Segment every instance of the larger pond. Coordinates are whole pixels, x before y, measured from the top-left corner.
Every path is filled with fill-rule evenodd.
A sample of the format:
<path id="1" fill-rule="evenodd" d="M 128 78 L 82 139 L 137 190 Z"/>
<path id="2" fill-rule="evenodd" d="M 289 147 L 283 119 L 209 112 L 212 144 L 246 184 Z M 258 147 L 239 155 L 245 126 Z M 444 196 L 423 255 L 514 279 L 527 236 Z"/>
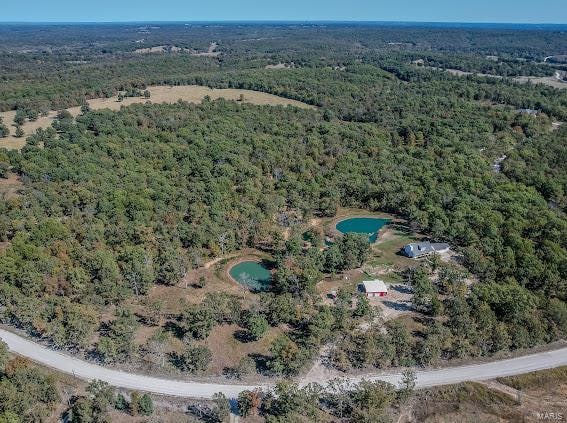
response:
<path id="1" fill-rule="evenodd" d="M 266 265 L 261 262 L 251 261 L 243 261 L 233 266 L 229 271 L 230 276 L 237 282 L 253 291 L 265 291 L 269 289 L 272 281 L 272 274 Z"/>
<path id="2" fill-rule="evenodd" d="M 340 233 L 352 233 L 367 234 L 368 236 L 369 242 L 374 243 L 377 239 L 379 230 L 390 221 L 389 219 L 366 217 L 355 217 L 353 218 L 346 219 L 337 223 L 336 228 Z"/>

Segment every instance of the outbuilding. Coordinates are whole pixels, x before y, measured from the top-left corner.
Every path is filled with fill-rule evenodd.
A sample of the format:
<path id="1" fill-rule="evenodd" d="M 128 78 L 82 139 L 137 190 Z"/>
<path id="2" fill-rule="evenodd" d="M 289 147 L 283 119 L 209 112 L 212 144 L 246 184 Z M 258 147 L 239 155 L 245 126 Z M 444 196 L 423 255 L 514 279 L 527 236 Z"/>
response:
<path id="1" fill-rule="evenodd" d="M 367 297 L 381 297 L 386 296 L 388 292 L 388 288 L 386 284 L 381 280 L 376 279 L 378 280 L 366 281 L 362 283 L 364 291 Z"/>

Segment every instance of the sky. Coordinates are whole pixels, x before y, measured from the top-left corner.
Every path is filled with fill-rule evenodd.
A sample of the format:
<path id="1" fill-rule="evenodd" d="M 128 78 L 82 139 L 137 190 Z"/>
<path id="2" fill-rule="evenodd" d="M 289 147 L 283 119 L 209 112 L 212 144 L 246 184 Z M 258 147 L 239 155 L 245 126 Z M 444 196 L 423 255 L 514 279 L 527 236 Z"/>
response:
<path id="1" fill-rule="evenodd" d="M 0 21 L 7 22 L 116 22 L 139 21 L 249 21 L 257 20 L 298 21 L 387 21 L 442 22 L 552 23 L 567 24 L 567 0 L 158 0 L 4 0 L 0 14 Z"/>

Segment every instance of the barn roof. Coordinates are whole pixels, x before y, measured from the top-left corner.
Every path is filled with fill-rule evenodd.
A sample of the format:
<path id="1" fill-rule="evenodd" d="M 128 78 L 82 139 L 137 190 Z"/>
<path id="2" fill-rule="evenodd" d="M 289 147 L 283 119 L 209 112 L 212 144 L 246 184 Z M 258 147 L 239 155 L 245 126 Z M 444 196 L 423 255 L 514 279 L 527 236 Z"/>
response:
<path id="1" fill-rule="evenodd" d="M 385 283 L 381 280 L 376 280 L 368 281 L 364 281 L 363 283 L 364 289 L 366 293 L 379 292 L 385 292 L 389 291 Z"/>

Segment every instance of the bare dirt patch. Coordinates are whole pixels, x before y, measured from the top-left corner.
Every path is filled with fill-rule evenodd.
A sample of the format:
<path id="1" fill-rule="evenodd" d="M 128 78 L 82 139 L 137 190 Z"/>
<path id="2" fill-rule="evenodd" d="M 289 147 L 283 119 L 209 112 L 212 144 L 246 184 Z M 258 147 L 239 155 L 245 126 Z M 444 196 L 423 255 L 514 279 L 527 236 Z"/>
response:
<path id="1" fill-rule="evenodd" d="M 325 303 L 332 304 L 333 300 L 328 295 L 333 291 L 337 291 L 342 288 L 347 289 L 352 293 L 356 293 L 357 291 L 358 284 L 365 279 L 365 275 L 361 269 L 354 269 L 338 275 L 331 275 L 318 282 L 316 286 L 317 291 L 320 295 Z"/>
<path id="2" fill-rule="evenodd" d="M 274 70 L 283 69 L 293 69 L 297 67 L 294 62 L 289 63 L 285 63 L 279 62 L 281 63 L 273 64 L 269 64 L 265 66 L 265 69 L 270 69 Z"/>
<path id="3" fill-rule="evenodd" d="M 14 197 L 18 196 L 20 191 L 23 186 L 23 184 L 19 177 L 15 174 L 9 173 L 7 178 L 0 178 L 0 196 L 7 200 Z"/>
<path id="4" fill-rule="evenodd" d="M 208 57 L 218 57 L 221 53 L 215 50 L 217 49 L 219 43 L 213 42 L 209 45 L 207 52 L 198 52 L 192 53 L 193 56 Z"/>
<path id="5" fill-rule="evenodd" d="M 206 96 L 214 100 L 222 98 L 227 100 L 238 101 L 257 105 L 284 106 L 293 106 L 306 109 L 315 109 L 315 107 L 301 102 L 258 91 L 235 89 L 212 89 L 204 86 L 189 85 L 185 86 L 151 86 L 147 88 L 151 94 L 151 98 L 147 99 L 143 97 L 128 97 L 119 103 L 117 97 L 92 99 L 87 102 L 92 110 L 108 109 L 113 110 L 119 110 L 123 106 L 150 102 L 155 103 L 174 103 L 180 100 L 193 103 L 201 103 Z M 41 116 L 35 121 L 26 121 L 22 127 L 25 136 L 19 138 L 15 137 L 14 119 L 16 111 L 0 112 L 1 117 L 10 130 L 10 136 L 0 139 L 0 146 L 9 149 L 21 149 L 25 144 L 25 138 L 33 133 L 39 128 L 49 128 L 57 115 L 57 111 L 52 111 L 46 116 Z M 74 116 L 79 115 L 81 107 L 77 106 L 67 109 Z"/>
<path id="6" fill-rule="evenodd" d="M 392 320 L 400 317 L 404 315 L 409 315 L 414 314 L 412 302 L 413 294 L 409 286 L 402 284 L 390 284 L 387 296 L 374 298 L 369 299 L 371 305 L 374 305 L 380 307 L 384 321 Z"/>
<path id="7" fill-rule="evenodd" d="M 136 49 L 133 53 L 140 54 L 163 53 L 165 53 L 168 46 L 162 45 L 161 46 L 157 46 L 144 48 Z"/>

